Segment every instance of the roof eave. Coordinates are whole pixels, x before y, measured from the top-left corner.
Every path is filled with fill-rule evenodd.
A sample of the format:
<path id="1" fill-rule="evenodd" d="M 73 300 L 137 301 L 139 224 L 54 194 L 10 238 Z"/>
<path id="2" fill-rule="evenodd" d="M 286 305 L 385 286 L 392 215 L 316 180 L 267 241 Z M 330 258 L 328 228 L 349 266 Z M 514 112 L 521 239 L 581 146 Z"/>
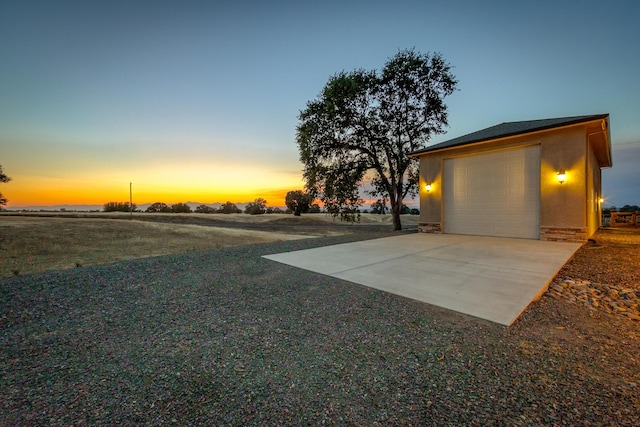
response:
<path id="1" fill-rule="evenodd" d="M 602 119 L 601 131 L 595 132 L 588 134 L 588 138 L 595 137 L 593 138 L 600 137 L 601 141 L 594 140 L 593 143 L 597 146 L 593 148 L 598 161 L 599 168 L 612 168 L 612 157 L 611 138 L 608 114 L 607 117 Z M 599 150 L 597 145 L 601 145 Z"/>
<path id="2" fill-rule="evenodd" d="M 417 158 L 424 155 L 446 150 L 458 148 L 463 146 L 474 145 L 486 142 L 499 140 L 516 136 L 526 135 L 544 131 L 560 129 L 599 120 L 605 120 L 607 124 L 607 133 L 609 133 L 609 128 L 608 124 L 609 114 L 597 114 L 599 115 L 587 116 L 589 117 L 566 122 L 560 125 L 553 125 L 543 126 L 525 131 L 517 132 L 511 132 L 492 137 L 482 138 L 462 142 L 458 144 L 446 146 L 447 147 L 436 148 L 439 144 L 409 153 L 408 157 L 413 158 Z M 607 141 L 609 153 L 609 167 L 611 166 L 611 160 L 610 135 L 608 135 Z"/>

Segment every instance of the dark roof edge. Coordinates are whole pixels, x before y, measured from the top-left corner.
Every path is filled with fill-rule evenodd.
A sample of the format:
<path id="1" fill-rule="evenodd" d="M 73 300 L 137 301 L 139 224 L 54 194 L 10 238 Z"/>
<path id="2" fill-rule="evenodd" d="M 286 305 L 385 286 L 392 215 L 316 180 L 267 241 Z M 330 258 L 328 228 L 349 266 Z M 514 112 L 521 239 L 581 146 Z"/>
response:
<path id="1" fill-rule="evenodd" d="M 448 145 L 447 143 L 456 139 L 461 139 L 466 136 L 491 128 L 487 128 L 451 139 L 425 148 L 408 153 L 408 157 L 412 157 L 431 152 L 473 144 L 501 138 L 505 138 L 518 135 L 525 135 L 530 133 L 582 123 L 602 119 L 609 118 L 609 113 L 584 116 L 566 117 L 567 120 L 559 123 L 543 125 L 522 131 L 507 132 L 485 137 L 479 137 L 476 139 L 464 140 L 458 143 Z M 504 122 L 496 126 L 514 123 L 524 123 L 528 121 L 521 122 Z M 555 119 L 541 119 L 538 121 L 559 120 L 563 118 Z M 531 122 L 539 120 L 532 120 Z"/>

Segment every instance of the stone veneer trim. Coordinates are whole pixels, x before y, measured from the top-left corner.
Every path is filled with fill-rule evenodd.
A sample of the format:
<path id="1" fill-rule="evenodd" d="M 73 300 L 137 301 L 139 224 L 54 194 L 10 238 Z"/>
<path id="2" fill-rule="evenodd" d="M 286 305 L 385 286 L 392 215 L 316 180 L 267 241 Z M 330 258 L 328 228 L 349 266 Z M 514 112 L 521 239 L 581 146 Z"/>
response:
<path id="1" fill-rule="evenodd" d="M 582 243 L 588 240 L 587 232 L 588 232 L 586 227 L 582 228 L 562 227 L 540 227 L 540 240 L 549 241 L 561 241 L 578 243 Z M 438 234 L 442 234 L 442 227 L 441 223 L 437 223 L 419 223 L 418 228 L 419 232 Z"/>
<path id="2" fill-rule="evenodd" d="M 436 234 L 441 234 L 442 230 L 441 223 L 419 223 L 418 228 L 419 232 L 429 233 Z"/>
<path id="3" fill-rule="evenodd" d="M 586 227 L 579 228 L 567 227 L 548 227 L 542 226 L 540 229 L 540 240 L 551 241 L 561 241 L 581 243 L 587 241 L 588 237 L 588 231 Z"/>

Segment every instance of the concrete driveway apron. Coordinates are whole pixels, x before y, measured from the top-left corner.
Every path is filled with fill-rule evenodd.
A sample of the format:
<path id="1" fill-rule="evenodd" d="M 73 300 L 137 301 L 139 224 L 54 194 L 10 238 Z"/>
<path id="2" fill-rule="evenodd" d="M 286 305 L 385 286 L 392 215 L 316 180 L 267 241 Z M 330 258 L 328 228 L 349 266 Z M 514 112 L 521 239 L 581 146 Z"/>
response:
<path id="1" fill-rule="evenodd" d="M 582 244 L 575 243 L 552 242 L 533 240 L 461 235 L 417 233 L 264 256 L 268 259 L 381 290 L 506 325 L 511 325 L 530 303 L 541 295 L 555 275 Z"/>

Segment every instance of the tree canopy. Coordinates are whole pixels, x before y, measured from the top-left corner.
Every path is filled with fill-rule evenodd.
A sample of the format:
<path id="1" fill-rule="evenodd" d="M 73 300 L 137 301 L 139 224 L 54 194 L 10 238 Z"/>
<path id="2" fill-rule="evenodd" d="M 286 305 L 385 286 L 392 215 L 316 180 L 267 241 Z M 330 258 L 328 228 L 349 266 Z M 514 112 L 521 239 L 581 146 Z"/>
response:
<path id="1" fill-rule="evenodd" d="M 218 213 L 227 214 L 242 213 L 242 212 L 234 203 L 227 201 L 225 204 L 221 205 L 218 211 Z"/>
<path id="2" fill-rule="evenodd" d="M 300 190 L 294 190 L 287 193 L 285 197 L 285 203 L 288 209 L 294 212 L 294 216 L 299 216 L 303 213 L 308 212 L 313 201 L 313 197 L 310 195 Z"/>
<path id="3" fill-rule="evenodd" d="M 217 212 L 215 208 L 202 204 L 195 208 L 195 212 L 197 213 L 212 214 Z"/>
<path id="4" fill-rule="evenodd" d="M 248 203 L 245 207 L 245 214 L 256 215 L 263 214 L 267 212 L 267 201 L 262 198 L 257 198 L 252 202 Z"/>
<path id="5" fill-rule="evenodd" d="M 162 202 L 156 202 L 147 207 L 146 212 L 151 213 L 169 213 L 173 212 L 171 207 Z"/>
<path id="6" fill-rule="evenodd" d="M 180 202 L 173 204 L 171 207 L 171 212 L 176 213 L 192 213 L 191 207 L 187 204 L 185 203 Z"/>
<path id="7" fill-rule="evenodd" d="M 370 205 L 372 214 L 386 214 L 387 209 L 385 201 L 379 198 L 376 202 Z"/>
<path id="8" fill-rule="evenodd" d="M 134 202 L 131 206 L 129 202 L 108 202 L 103 205 L 103 212 L 129 212 L 137 210 L 137 206 Z"/>
<path id="9" fill-rule="evenodd" d="M 618 211 L 623 212 L 636 212 L 640 211 L 640 207 L 636 205 L 625 205 Z"/>
<path id="10" fill-rule="evenodd" d="M 439 54 L 421 54 L 412 49 L 400 51 L 386 62 L 382 70 L 341 72 L 331 77 L 316 99 L 308 102 L 305 109 L 300 112 L 296 140 L 304 167 L 303 177 L 307 188 L 312 196 L 320 199 L 329 213 L 347 220 L 354 219 L 362 202 L 358 192 L 365 180 L 370 180 L 372 189 L 368 193 L 389 201 L 395 230 L 401 229 L 400 216 L 403 198 L 417 195 L 418 161 L 407 157 L 408 153 L 425 147 L 432 136 L 443 133 L 448 123 L 447 108 L 443 99 L 455 91 L 457 83 L 450 66 Z"/>
<path id="11" fill-rule="evenodd" d="M 12 180 L 11 179 L 11 178 L 4 173 L 2 167 L 2 165 L 0 165 L 0 183 L 7 183 Z M 0 191 L 0 206 L 5 206 L 8 201 L 2 194 Z"/>

